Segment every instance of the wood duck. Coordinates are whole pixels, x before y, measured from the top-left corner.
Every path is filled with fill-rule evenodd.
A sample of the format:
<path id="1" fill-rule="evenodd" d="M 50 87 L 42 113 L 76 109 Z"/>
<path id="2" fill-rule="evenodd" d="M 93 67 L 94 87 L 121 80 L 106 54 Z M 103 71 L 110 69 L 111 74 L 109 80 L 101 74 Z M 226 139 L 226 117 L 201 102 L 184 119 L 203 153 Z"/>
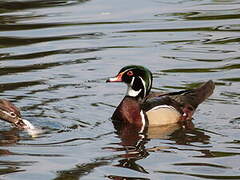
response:
<path id="1" fill-rule="evenodd" d="M 21 115 L 19 108 L 17 107 L 9 101 L 4 99 L 0 99 L 0 119 L 1 119 L 12 124 L 16 127 L 20 129 L 34 129 L 34 126 L 28 121 L 22 118 Z"/>
<path id="2" fill-rule="evenodd" d="M 166 125 L 173 123 L 182 122 L 187 120 L 191 120 L 194 112 L 200 103 L 201 103 L 212 94 L 215 86 L 211 80 L 194 89 L 190 90 L 185 90 L 177 92 L 163 93 L 154 93 L 150 92 L 152 85 L 153 78 L 152 77 L 152 73 L 146 68 L 142 66 L 134 65 L 130 65 L 122 68 L 116 77 L 109 78 L 106 82 L 122 82 L 126 83 L 128 87 L 126 95 L 116 109 L 112 116 L 112 120 L 119 123 L 124 124 L 133 125 L 140 129 L 140 131 L 147 127 L 159 126 Z"/>

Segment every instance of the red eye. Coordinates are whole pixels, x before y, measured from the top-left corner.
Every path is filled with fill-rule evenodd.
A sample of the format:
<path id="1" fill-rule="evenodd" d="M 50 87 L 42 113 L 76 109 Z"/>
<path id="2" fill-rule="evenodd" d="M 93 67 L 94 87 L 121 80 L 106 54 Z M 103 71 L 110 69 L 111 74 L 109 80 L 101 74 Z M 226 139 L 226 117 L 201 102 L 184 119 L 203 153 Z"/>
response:
<path id="1" fill-rule="evenodd" d="M 133 76 L 133 72 L 132 71 L 128 71 L 127 74 L 129 76 Z"/>

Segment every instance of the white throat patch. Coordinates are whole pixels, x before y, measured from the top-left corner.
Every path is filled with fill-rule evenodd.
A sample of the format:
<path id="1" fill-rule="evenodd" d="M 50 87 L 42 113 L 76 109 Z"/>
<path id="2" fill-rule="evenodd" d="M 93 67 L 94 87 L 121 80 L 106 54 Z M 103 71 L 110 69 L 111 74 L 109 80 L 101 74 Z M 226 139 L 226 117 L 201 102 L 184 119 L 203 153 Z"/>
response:
<path id="1" fill-rule="evenodd" d="M 137 91 L 132 89 L 133 84 L 135 80 L 135 77 L 133 77 L 131 82 L 129 86 L 128 84 L 127 95 L 131 97 L 135 97 L 138 96 L 141 91 L 141 89 L 140 89 Z"/>
<path id="2" fill-rule="evenodd" d="M 128 85 L 127 95 L 133 97 L 134 97 L 138 96 L 142 89 L 140 89 L 137 91 L 132 89 L 133 84 L 135 80 L 135 77 L 133 77 L 131 82 L 129 86 Z M 139 77 L 143 85 L 144 89 L 144 97 L 146 94 L 146 89 L 144 80 L 140 77 Z"/>
<path id="3" fill-rule="evenodd" d="M 134 90 L 130 87 L 132 86 L 129 86 L 127 91 L 127 95 L 131 97 L 135 97 L 138 96 L 141 91 L 141 89 L 140 89 L 137 91 Z"/>

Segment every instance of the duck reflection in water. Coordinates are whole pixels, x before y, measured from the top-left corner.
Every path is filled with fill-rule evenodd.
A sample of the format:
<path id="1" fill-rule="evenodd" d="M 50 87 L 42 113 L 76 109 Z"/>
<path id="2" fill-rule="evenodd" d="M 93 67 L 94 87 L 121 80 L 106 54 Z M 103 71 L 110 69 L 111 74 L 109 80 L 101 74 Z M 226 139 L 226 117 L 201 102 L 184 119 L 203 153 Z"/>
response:
<path id="1" fill-rule="evenodd" d="M 142 159 L 146 158 L 149 154 L 150 151 L 155 151 L 154 149 L 156 148 L 158 150 L 165 149 L 166 147 L 156 147 L 152 148 L 148 149 L 145 145 L 152 139 L 169 139 L 169 138 L 173 132 L 180 128 L 180 124 L 173 124 L 160 127 L 145 128 L 144 132 L 140 133 L 139 132 L 139 131 L 135 126 L 125 125 L 117 123 L 113 123 L 116 130 L 116 134 L 117 134 L 121 141 L 119 144 L 122 148 L 118 148 L 114 150 L 119 151 L 123 151 L 127 152 L 123 154 L 121 156 L 122 159 L 119 162 L 118 166 L 131 169 L 140 172 L 144 173 L 148 173 L 144 168 L 136 163 L 136 161 Z"/>
<path id="2" fill-rule="evenodd" d="M 19 131 L 17 128 L 12 128 L 8 130 L 1 130 L 0 133 L 0 146 L 7 146 L 13 144 L 15 144 L 20 140 Z M 2 152 L 0 149 L 1 153 L 0 151 L 0 156 L 1 154 L 5 154 L 3 150 Z M 5 153 L 8 154 L 10 153 Z"/>
<path id="3" fill-rule="evenodd" d="M 156 127 L 149 127 L 145 128 L 143 133 L 139 133 L 139 130 L 133 126 L 125 125 L 114 122 L 113 123 L 120 141 L 118 144 L 120 147 L 115 148 L 115 147 L 110 148 L 114 151 L 125 152 L 119 156 L 120 160 L 117 161 L 120 162 L 114 166 L 116 166 L 129 169 L 146 174 L 150 173 L 142 166 L 138 164 L 137 161 L 145 158 L 149 156 L 153 152 L 166 152 L 170 153 L 176 150 L 178 144 L 183 145 L 189 145 L 192 143 L 199 142 L 204 144 L 208 143 L 210 137 L 204 133 L 204 131 L 195 128 L 191 120 L 183 122 Z M 158 146 L 151 147 L 147 147 L 149 142 L 154 139 L 165 140 L 169 140 L 169 142 Z M 130 179 L 132 178 L 111 175 L 107 176 L 111 179 Z"/>

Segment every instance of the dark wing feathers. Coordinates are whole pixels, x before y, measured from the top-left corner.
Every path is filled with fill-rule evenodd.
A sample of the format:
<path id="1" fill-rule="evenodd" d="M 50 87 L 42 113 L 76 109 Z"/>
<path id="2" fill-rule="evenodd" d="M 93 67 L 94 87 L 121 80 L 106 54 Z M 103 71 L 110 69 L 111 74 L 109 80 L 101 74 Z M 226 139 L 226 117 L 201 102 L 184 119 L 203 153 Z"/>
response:
<path id="1" fill-rule="evenodd" d="M 147 96 L 143 101 L 142 105 L 144 110 L 148 110 L 157 105 L 165 104 L 174 106 L 177 109 L 182 113 L 183 111 L 185 112 L 184 108 L 190 108 L 191 111 L 194 111 L 198 106 L 201 103 L 212 94 L 215 87 L 215 83 L 211 80 L 207 82 L 194 89 L 190 90 L 185 90 L 176 92 L 164 93 L 152 93 Z"/>
<path id="2" fill-rule="evenodd" d="M 194 89 L 185 91 L 186 92 L 182 91 L 182 93 L 178 95 L 173 95 L 170 97 L 179 103 L 183 105 L 188 104 L 192 106 L 195 110 L 198 106 L 200 104 L 212 94 L 215 87 L 215 86 L 214 82 L 210 80 L 211 81 L 209 81 Z"/>

